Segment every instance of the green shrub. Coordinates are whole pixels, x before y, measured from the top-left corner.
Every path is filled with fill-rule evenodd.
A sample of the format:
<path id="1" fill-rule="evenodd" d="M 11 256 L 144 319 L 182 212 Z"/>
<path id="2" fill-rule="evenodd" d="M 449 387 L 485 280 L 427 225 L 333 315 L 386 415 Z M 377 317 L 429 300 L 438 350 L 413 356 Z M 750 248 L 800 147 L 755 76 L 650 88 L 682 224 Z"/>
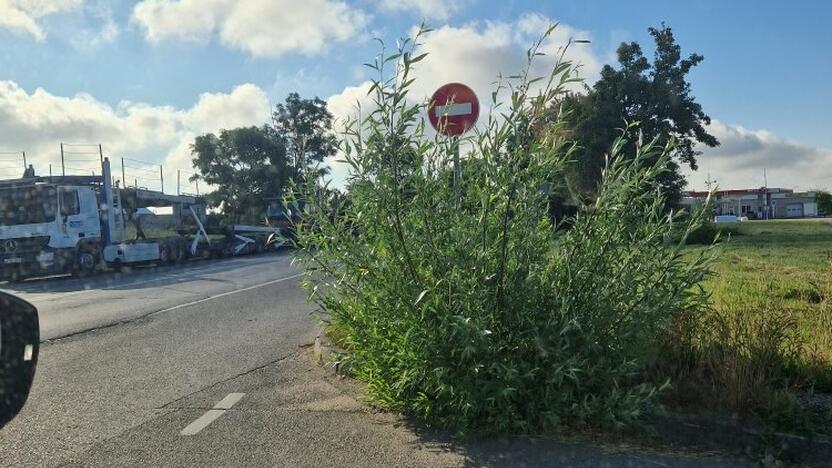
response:
<path id="1" fill-rule="evenodd" d="M 686 243 L 689 245 L 709 245 L 723 240 L 727 240 L 731 237 L 743 234 L 738 229 L 725 225 L 720 225 L 710 222 L 706 222 L 693 231 L 688 234 Z"/>
<path id="2" fill-rule="evenodd" d="M 461 167 L 461 184 L 454 184 L 451 142 L 425 135 L 424 105 L 407 100 L 413 66 L 423 59 L 413 41 L 404 40 L 398 54 L 378 58 L 372 66 L 380 73 L 372 88 L 373 106 L 362 120 L 350 122 L 341 141 L 344 160 L 353 171 L 349 182 L 350 203 L 333 205 L 312 192 L 300 195 L 319 202 L 306 207 L 316 229 L 299 228 L 299 260 L 306 269 L 304 284 L 340 333 L 339 338 L 350 353 L 351 369 L 365 384 L 369 400 L 386 408 L 401 410 L 424 423 L 465 431 L 520 432 L 550 431 L 566 425 L 591 424 L 616 427 L 638 424 L 656 408 L 657 396 L 666 382 L 647 378 L 645 369 L 656 360 L 660 341 L 678 314 L 700 309 L 708 299 L 696 286 L 707 273 L 712 251 L 683 255 L 685 236 L 703 223 L 704 208 L 686 219 L 665 213 L 663 199 L 655 194 L 657 176 L 665 170 L 672 147 L 657 147 L 655 142 L 639 143 L 637 155 L 620 155 L 624 140 L 616 141 L 595 203 L 579 212 L 568 231 L 555 231 L 548 214 L 548 197 L 540 189 L 567 168 L 573 145 L 564 139 L 559 118 L 552 122 L 551 109 L 576 77 L 572 65 L 561 58 L 545 79 L 531 78 L 528 69 L 518 77 L 502 82 L 492 96 L 492 110 L 483 127 L 462 143 L 470 150 Z M 682 240 L 672 240 L 678 223 L 684 223 Z M 529 64 L 538 52 L 539 43 L 528 52 Z"/>

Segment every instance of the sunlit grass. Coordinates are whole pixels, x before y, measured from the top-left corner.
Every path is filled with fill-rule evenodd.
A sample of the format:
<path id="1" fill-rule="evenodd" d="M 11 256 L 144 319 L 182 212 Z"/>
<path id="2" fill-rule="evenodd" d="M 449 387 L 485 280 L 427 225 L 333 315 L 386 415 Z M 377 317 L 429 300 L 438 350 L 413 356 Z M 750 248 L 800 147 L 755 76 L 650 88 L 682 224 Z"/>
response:
<path id="1" fill-rule="evenodd" d="M 729 225 L 737 234 L 723 244 L 723 253 L 714 266 L 715 274 L 703 284 L 711 294 L 716 311 L 746 315 L 781 313 L 796 325 L 796 360 L 791 371 L 794 378 L 816 386 L 820 390 L 832 391 L 832 220 L 758 221 Z"/>

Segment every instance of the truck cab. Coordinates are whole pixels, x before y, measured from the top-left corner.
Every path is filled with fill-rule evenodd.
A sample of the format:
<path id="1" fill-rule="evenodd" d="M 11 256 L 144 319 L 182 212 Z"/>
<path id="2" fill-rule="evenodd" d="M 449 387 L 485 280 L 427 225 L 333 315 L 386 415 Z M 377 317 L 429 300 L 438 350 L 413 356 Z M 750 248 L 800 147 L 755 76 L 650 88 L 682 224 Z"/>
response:
<path id="1" fill-rule="evenodd" d="M 15 279 L 27 276 L 60 273 L 79 262 L 96 261 L 95 252 L 100 249 L 101 228 L 97 195 L 93 187 L 60 185 L 48 183 L 32 183 L 0 187 L 0 278 Z"/>

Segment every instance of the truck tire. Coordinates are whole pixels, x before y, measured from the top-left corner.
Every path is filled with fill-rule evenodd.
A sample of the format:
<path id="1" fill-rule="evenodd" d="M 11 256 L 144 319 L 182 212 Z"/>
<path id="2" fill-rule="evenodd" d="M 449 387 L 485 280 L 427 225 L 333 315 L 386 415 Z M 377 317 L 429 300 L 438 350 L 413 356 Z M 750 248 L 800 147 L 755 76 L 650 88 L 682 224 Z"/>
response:
<path id="1" fill-rule="evenodd" d="M 82 246 L 76 254 L 75 262 L 73 272 L 75 276 L 88 276 L 94 274 L 98 268 L 100 257 L 96 248 L 92 246 Z"/>
<path id="2" fill-rule="evenodd" d="M 178 239 L 175 243 L 175 254 L 174 259 L 175 263 L 179 263 L 183 262 L 187 259 L 188 251 L 187 246 L 184 241 Z"/>
<path id="3" fill-rule="evenodd" d="M 174 255 L 170 244 L 166 242 L 159 244 L 159 265 L 168 265 L 173 263 L 174 259 Z"/>

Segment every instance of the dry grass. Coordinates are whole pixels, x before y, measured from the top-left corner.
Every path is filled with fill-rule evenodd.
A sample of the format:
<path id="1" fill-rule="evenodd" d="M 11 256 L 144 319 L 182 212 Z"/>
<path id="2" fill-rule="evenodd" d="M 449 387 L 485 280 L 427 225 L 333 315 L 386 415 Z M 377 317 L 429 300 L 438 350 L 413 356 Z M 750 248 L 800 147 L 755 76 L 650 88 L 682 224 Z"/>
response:
<path id="1" fill-rule="evenodd" d="M 811 390 L 819 392 L 832 392 L 832 220 L 752 221 L 729 226 L 736 234 L 722 245 L 723 252 L 714 267 L 715 274 L 704 282 L 703 286 L 712 296 L 713 308 L 709 312 L 682 319 L 676 334 L 669 341 L 667 360 L 675 377 L 675 390 L 669 397 L 670 402 L 702 405 L 739 413 L 754 413 L 768 419 L 796 421 L 795 390 Z M 703 247 L 690 247 L 694 252 Z"/>

